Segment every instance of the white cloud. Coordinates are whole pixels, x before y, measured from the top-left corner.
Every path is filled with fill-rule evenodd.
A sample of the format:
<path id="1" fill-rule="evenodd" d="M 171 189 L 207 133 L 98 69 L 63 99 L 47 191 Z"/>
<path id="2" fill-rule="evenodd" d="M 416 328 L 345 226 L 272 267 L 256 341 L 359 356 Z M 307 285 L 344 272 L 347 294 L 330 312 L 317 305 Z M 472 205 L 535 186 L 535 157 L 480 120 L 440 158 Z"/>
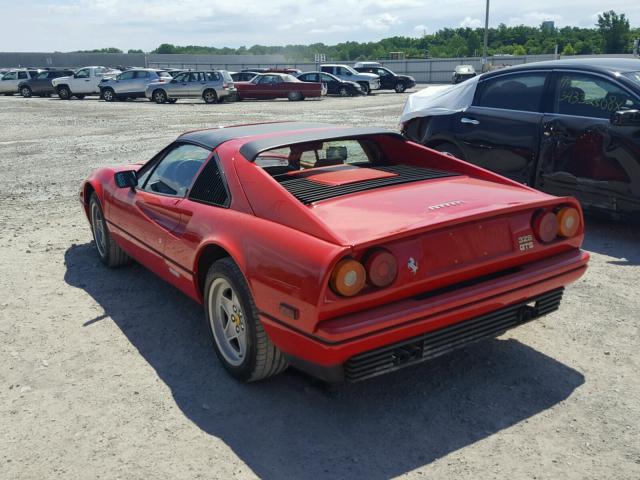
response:
<path id="1" fill-rule="evenodd" d="M 23 0 L 11 2 L 0 0 L 3 5 L 1 26 L 3 37 L 1 49 L 7 51 L 65 51 L 113 46 L 123 49 L 134 48 L 153 49 L 162 43 L 222 46 L 304 44 L 319 42 L 331 44 L 347 41 L 375 41 L 390 35 L 421 36 L 425 30 L 431 33 L 445 27 L 480 27 L 484 26 L 485 2 L 474 0 L 431 0 L 426 3 L 422 0 L 326 0 L 322 3 L 296 0 L 244 0 L 241 4 L 223 0 L 73 0 Z M 500 23 L 539 26 L 543 20 L 554 20 L 559 27 L 567 25 L 594 27 L 598 11 L 602 11 L 602 0 L 538 0 L 534 3 L 525 4 L 511 0 L 491 0 L 490 26 L 495 27 Z M 606 7 L 627 15 L 633 27 L 640 26 L 640 3 L 627 0 L 609 0 Z"/>
<path id="2" fill-rule="evenodd" d="M 389 13 L 382 13 L 382 14 L 372 17 L 366 19 L 361 23 L 368 29 L 378 31 L 385 31 L 389 30 L 391 26 L 400 25 L 403 22 L 396 16 L 392 15 Z"/>
<path id="3" fill-rule="evenodd" d="M 473 18 L 469 16 L 466 16 L 459 24 L 460 27 L 467 28 L 478 28 L 482 26 L 483 26 L 483 22 L 479 19 L 477 18 Z"/>

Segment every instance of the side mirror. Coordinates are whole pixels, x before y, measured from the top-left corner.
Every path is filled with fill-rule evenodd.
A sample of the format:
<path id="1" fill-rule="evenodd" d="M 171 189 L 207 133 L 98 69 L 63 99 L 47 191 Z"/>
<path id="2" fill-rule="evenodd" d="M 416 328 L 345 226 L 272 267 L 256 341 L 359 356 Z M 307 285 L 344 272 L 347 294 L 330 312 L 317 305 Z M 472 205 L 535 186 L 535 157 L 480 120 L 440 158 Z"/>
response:
<path id="1" fill-rule="evenodd" d="M 127 170 L 114 173 L 114 179 L 115 183 L 118 188 L 132 188 L 136 187 L 138 183 L 137 179 L 137 175 L 135 170 Z"/>
<path id="2" fill-rule="evenodd" d="M 610 124 L 617 126 L 640 126 L 640 110 L 621 110 L 623 111 L 618 111 L 612 114 L 610 118 Z"/>

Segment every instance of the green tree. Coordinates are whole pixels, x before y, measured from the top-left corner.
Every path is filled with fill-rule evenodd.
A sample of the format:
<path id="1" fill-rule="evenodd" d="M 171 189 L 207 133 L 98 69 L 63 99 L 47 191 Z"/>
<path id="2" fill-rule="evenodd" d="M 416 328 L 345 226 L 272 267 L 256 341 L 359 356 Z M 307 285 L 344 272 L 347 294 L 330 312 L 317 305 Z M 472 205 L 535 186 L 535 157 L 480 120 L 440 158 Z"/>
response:
<path id="1" fill-rule="evenodd" d="M 561 53 L 563 55 L 576 55 L 576 51 L 572 45 L 573 44 L 569 43 L 565 45 Z"/>
<path id="2" fill-rule="evenodd" d="M 619 15 L 615 11 L 611 10 L 598 15 L 598 19 L 597 26 L 602 38 L 603 45 L 605 53 L 624 53 L 628 50 L 630 31 L 630 24 L 624 13 Z"/>
<path id="3" fill-rule="evenodd" d="M 142 49 L 130 49 L 126 52 L 129 54 L 142 54 L 144 53 Z"/>

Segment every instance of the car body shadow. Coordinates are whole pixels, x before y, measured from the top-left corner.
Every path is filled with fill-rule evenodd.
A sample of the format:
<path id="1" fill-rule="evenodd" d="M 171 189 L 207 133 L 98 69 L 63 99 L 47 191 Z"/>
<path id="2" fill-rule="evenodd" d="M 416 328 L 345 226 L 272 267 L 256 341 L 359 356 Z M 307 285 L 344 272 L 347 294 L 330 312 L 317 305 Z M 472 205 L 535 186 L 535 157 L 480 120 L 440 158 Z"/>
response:
<path id="1" fill-rule="evenodd" d="M 594 216 L 588 216 L 585 220 L 585 239 L 583 244 L 583 248 L 589 251 L 606 255 L 618 259 L 607 262 L 614 265 L 631 266 L 640 264 L 640 225 L 613 221 Z"/>
<path id="2" fill-rule="evenodd" d="M 104 310 L 104 315 L 85 319 L 77 327 L 90 330 L 98 322 L 112 320 L 170 389 L 177 405 L 186 417 L 205 432 L 222 440 L 261 478 L 335 479 L 344 478 L 388 479 L 415 469 L 524 420 L 561 402 L 584 382 L 584 377 L 576 371 L 515 340 L 488 340 L 432 362 L 359 383 L 329 390 L 322 387 L 305 375 L 289 370 L 270 380 L 248 385 L 239 383 L 228 376 L 215 357 L 207 332 L 201 307 L 137 264 L 117 270 L 106 269 L 98 260 L 91 243 L 69 247 L 65 254 L 67 285 L 85 290 Z"/>

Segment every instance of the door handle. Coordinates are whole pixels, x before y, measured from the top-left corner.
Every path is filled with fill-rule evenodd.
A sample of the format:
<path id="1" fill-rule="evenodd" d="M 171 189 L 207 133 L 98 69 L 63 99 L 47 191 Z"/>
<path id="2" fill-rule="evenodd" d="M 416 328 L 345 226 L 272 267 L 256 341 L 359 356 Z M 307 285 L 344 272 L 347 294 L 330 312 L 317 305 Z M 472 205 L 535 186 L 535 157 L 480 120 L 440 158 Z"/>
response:
<path id="1" fill-rule="evenodd" d="M 480 123 L 478 120 L 470 118 L 464 117 L 462 117 L 460 121 L 460 123 L 465 124 L 475 125 L 479 125 Z"/>

